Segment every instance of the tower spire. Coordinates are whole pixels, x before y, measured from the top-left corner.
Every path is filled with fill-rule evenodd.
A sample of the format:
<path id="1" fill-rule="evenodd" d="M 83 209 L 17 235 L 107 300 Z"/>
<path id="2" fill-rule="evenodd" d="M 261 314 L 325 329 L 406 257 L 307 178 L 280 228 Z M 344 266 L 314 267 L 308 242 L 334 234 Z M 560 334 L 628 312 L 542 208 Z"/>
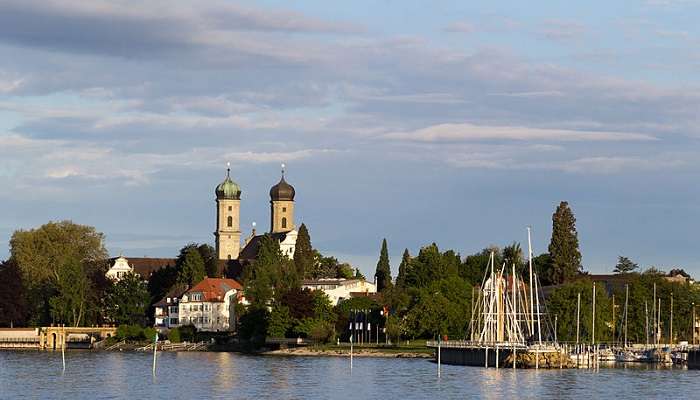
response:
<path id="1" fill-rule="evenodd" d="M 227 162 L 227 178 L 230 178 L 230 162 Z"/>
<path id="2" fill-rule="evenodd" d="M 285 170 L 286 166 L 285 163 L 282 163 L 281 166 L 281 174 L 283 180 L 284 178 Z"/>

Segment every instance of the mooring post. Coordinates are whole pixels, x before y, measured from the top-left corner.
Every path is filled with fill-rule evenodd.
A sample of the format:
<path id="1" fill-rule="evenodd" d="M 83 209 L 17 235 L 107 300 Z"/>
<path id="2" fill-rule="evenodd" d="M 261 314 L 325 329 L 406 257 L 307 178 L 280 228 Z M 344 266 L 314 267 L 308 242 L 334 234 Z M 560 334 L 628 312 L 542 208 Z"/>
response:
<path id="1" fill-rule="evenodd" d="M 439 336 L 438 339 L 437 358 L 437 371 L 438 379 L 441 375 L 441 341 Z"/>
<path id="2" fill-rule="evenodd" d="M 498 369 L 499 367 L 499 346 L 497 343 L 496 347 L 495 362 L 495 368 Z"/>
<path id="3" fill-rule="evenodd" d="M 536 369 L 539 369 L 539 354 L 537 350 L 535 350 L 536 360 Z"/>
<path id="4" fill-rule="evenodd" d="M 154 336 L 154 345 L 153 358 L 152 373 L 155 378 L 156 372 L 156 367 L 157 349 L 158 337 L 158 333 L 156 332 Z"/>
<path id="5" fill-rule="evenodd" d="M 485 349 L 485 367 L 488 368 L 488 347 L 486 344 Z"/>

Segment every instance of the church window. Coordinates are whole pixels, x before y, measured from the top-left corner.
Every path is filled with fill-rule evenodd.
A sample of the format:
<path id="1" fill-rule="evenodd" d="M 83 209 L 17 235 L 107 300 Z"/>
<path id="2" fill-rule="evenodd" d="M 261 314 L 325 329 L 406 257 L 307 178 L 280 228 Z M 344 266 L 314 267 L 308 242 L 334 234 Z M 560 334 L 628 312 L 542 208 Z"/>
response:
<path id="1" fill-rule="evenodd" d="M 232 206 L 228 206 L 228 211 L 232 211 Z"/>
<path id="2" fill-rule="evenodd" d="M 228 258 L 228 260 L 231 260 L 231 256 L 229 253 Z"/>
<path id="3" fill-rule="evenodd" d="M 286 207 L 283 207 L 282 210 L 284 212 L 288 211 L 287 210 Z"/>
<path id="4" fill-rule="evenodd" d="M 232 216 L 229 216 L 227 220 L 227 225 L 228 227 L 232 227 L 233 221 L 233 220 Z"/>
<path id="5" fill-rule="evenodd" d="M 286 217 L 283 217 L 281 221 L 282 228 L 287 228 L 287 221 Z"/>

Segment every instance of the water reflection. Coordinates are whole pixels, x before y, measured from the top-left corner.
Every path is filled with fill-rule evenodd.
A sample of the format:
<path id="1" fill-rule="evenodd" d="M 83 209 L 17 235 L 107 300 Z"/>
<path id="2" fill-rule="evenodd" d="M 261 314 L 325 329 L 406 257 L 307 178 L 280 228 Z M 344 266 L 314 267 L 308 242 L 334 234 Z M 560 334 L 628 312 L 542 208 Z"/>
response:
<path id="1" fill-rule="evenodd" d="M 252 357 L 231 353 L 159 353 L 156 381 L 151 375 L 152 353 L 112 353 L 70 352 L 66 354 L 67 367 L 63 376 L 60 354 L 40 352 L 0 352 L 0 398 L 59 398 L 82 399 L 105 398 L 312 398 L 333 399 L 396 398 L 403 400 L 433 398 L 455 398 L 474 397 L 491 399 L 512 398 L 577 399 L 584 397 L 653 398 L 667 398 L 670 392 L 679 397 L 695 398 L 695 381 L 700 377 L 700 371 L 688 371 L 675 368 L 658 369 L 644 364 L 631 364 L 620 369 L 580 370 L 537 370 L 487 369 L 445 365 L 438 380 L 435 364 L 424 360 L 356 358 L 351 375 L 348 358 L 318 357 Z"/>

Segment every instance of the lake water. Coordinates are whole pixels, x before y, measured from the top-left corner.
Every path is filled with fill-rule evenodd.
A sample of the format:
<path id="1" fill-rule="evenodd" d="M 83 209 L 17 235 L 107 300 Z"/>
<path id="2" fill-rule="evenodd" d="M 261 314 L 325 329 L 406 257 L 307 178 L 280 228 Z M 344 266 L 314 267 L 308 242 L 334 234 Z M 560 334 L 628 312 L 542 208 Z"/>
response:
<path id="1" fill-rule="evenodd" d="M 130 399 L 179 398 L 274 399 L 364 399 L 489 398 L 543 398 L 547 399 L 620 398 L 695 398 L 700 388 L 700 371 L 644 368 L 585 370 L 500 370 L 458 366 L 443 366 L 441 379 L 436 377 L 436 364 L 424 359 L 355 358 L 351 372 L 348 358 L 320 357 L 254 357 L 231 353 L 192 352 L 188 353 L 159 353 L 156 377 L 152 375 L 152 355 L 143 353 L 79 352 L 66 353 L 67 369 L 62 373 L 61 353 L 41 352 L 16 352 L 0 351 L 0 398 Z"/>

